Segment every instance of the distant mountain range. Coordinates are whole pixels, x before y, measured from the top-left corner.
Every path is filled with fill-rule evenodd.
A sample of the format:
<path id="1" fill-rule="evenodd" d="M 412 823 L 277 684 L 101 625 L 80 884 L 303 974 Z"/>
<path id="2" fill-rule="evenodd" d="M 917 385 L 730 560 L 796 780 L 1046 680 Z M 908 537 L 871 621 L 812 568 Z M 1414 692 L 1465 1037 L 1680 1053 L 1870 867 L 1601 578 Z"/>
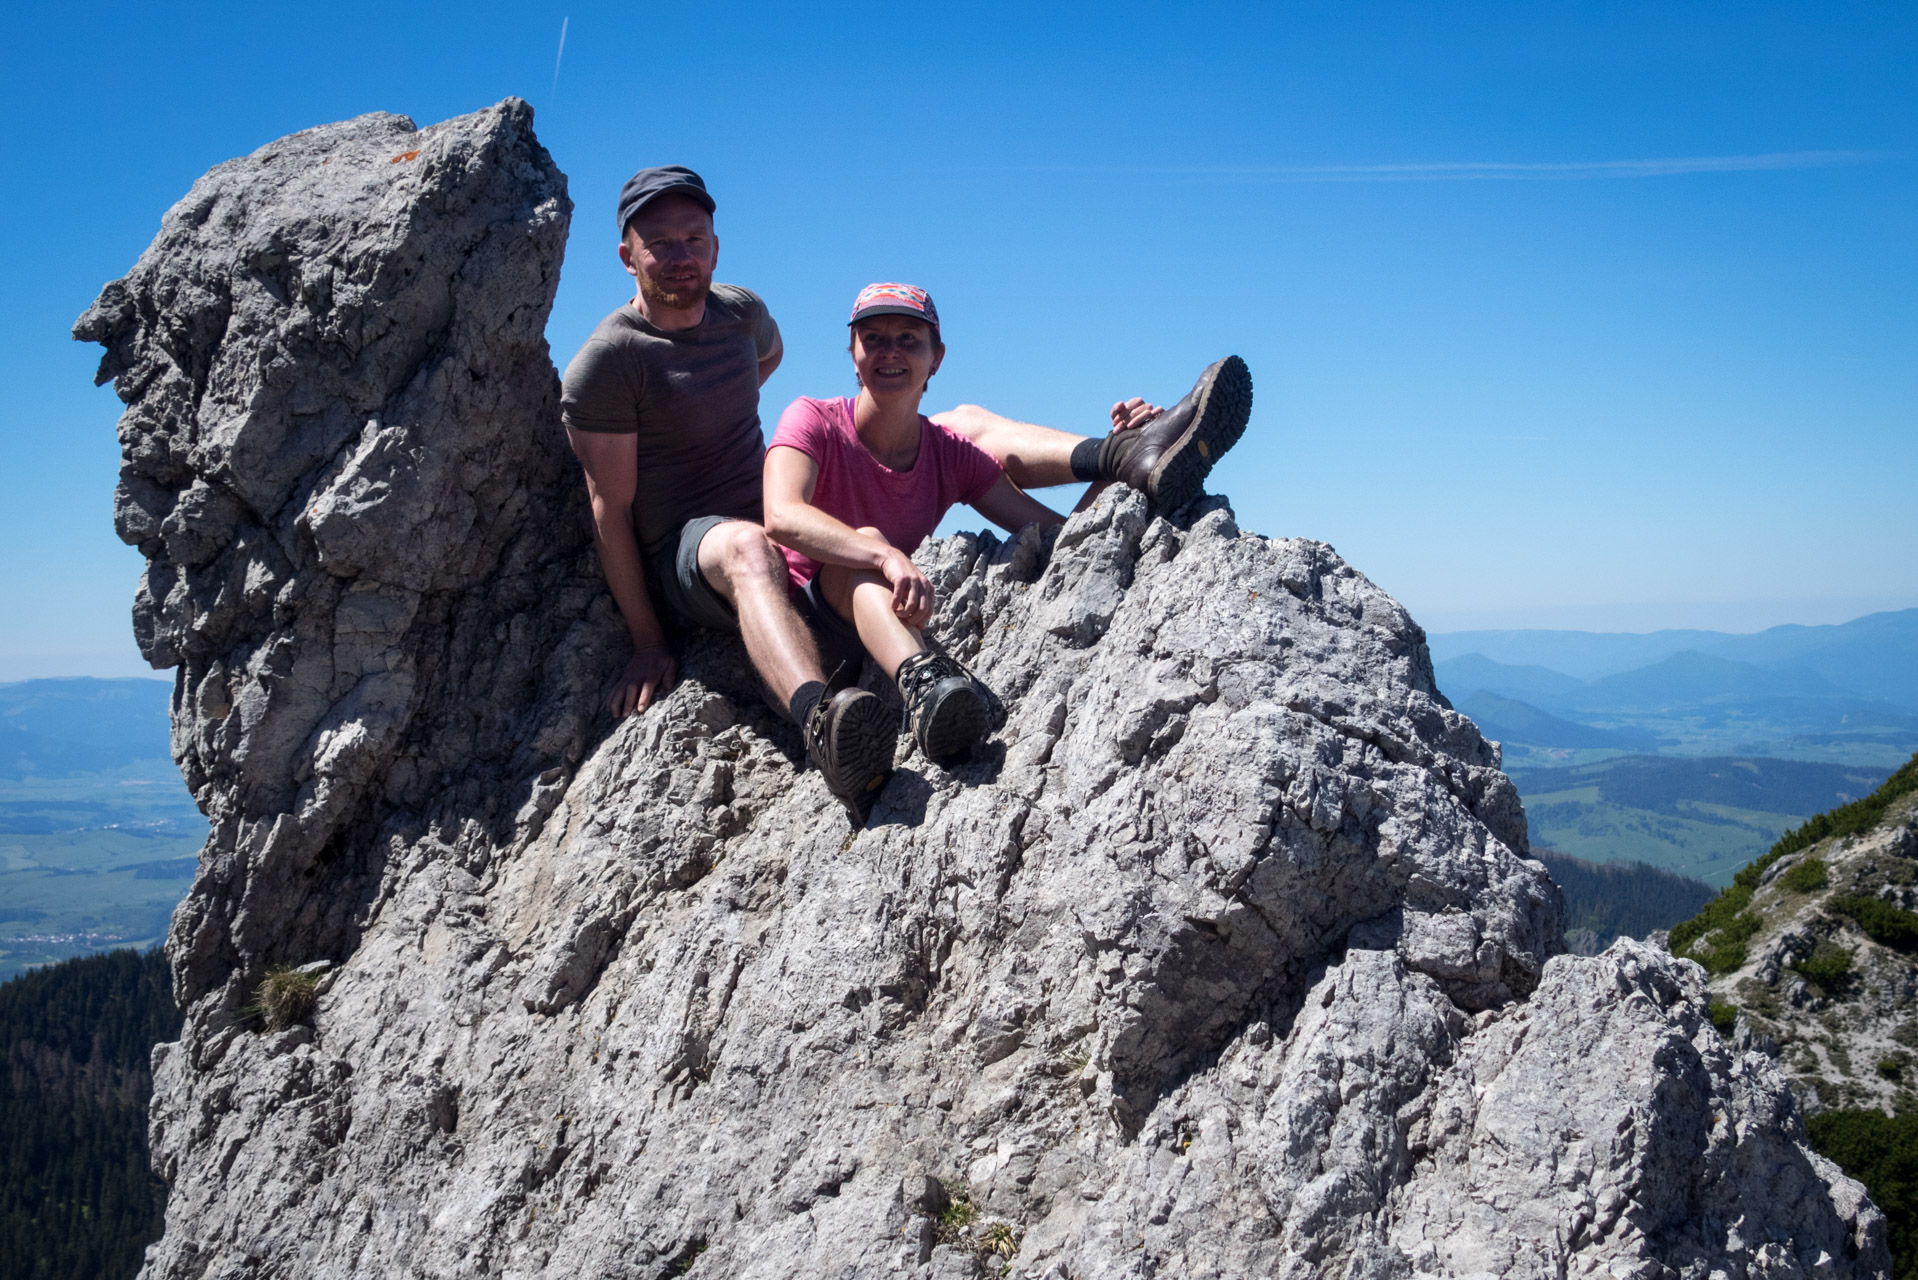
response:
<path id="1" fill-rule="evenodd" d="M 1544 631 L 1465 632 L 1434 635 L 1429 639 L 1440 687 L 1492 736 L 1510 744 L 1543 749 L 1623 749 L 1697 755 L 1758 755 L 1893 768 L 1918 747 L 1918 609 L 1873 615 L 1836 627 L 1781 627 L 1749 636 L 1697 631 L 1669 631 L 1645 635 Z"/>
<path id="2" fill-rule="evenodd" d="M 1720 884 L 1788 827 L 1871 787 L 1918 750 L 1918 610 L 1905 610 L 1826 627 L 1786 626 L 1751 635 L 1671 630 L 1645 635 L 1557 631 L 1483 631 L 1429 636 L 1438 683 L 1455 705 L 1505 748 L 1505 764 L 1525 801 L 1534 843 L 1595 861 L 1638 860 Z"/>
<path id="3" fill-rule="evenodd" d="M 1583 683 L 1648 668 L 1686 652 L 1776 674 L 1785 687 L 1832 689 L 1918 713 L 1918 608 L 1870 615 L 1840 625 L 1820 626 L 1787 625 L 1748 635 L 1692 630 L 1670 630 L 1644 634 L 1538 630 L 1472 631 L 1435 634 L 1427 638 L 1435 663 L 1444 664 L 1475 654 L 1507 668 L 1539 668 Z M 1803 684 L 1806 675 L 1824 681 L 1819 687 Z"/>
<path id="4" fill-rule="evenodd" d="M 169 747 L 171 682 L 157 679 L 112 679 L 70 678 L 0 684 L 0 780 L 106 773 L 139 763 L 165 762 L 171 771 Z"/>

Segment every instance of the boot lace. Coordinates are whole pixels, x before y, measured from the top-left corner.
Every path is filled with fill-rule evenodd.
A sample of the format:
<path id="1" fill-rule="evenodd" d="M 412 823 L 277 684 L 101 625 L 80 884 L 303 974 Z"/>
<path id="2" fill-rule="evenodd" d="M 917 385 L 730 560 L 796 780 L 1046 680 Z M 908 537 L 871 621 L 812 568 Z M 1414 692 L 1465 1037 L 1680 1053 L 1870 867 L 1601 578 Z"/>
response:
<path id="1" fill-rule="evenodd" d="M 933 690 L 941 681 L 954 676 L 971 679 L 969 673 L 958 663 L 945 654 L 929 651 L 908 657 L 901 665 L 896 679 L 909 717 L 916 717 Z"/>

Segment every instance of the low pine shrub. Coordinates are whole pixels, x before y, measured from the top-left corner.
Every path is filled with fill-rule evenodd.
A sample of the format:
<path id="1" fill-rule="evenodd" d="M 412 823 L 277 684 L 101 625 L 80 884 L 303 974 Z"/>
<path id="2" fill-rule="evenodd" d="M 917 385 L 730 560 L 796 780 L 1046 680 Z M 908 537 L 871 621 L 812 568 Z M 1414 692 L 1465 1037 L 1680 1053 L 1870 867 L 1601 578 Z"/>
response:
<path id="1" fill-rule="evenodd" d="M 1734 883 L 1706 905 L 1698 915 L 1674 927 L 1670 935 L 1669 946 L 1673 955 L 1685 955 L 1694 943 L 1710 932 L 1722 930 L 1732 925 L 1750 903 L 1755 887 L 1747 887 Z"/>
<path id="2" fill-rule="evenodd" d="M 1736 1007 L 1730 1003 L 1712 999 L 1709 1004 L 1709 1016 L 1714 1027 L 1721 1035 L 1730 1036 L 1735 1028 L 1737 1013 Z"/>
<path id="3" fill-rule="evenodd" d="M 1918 1115 L 1903 1114 L 1893 1117 L 1872 1109 L 1847 1110 L 1833 1109 L 1809 1118 L 1807 1126 L 1812 1147 L 1865 1185 L 1873 1201 L 1886 1216 L 1895 1280 L 1918 1280 Z"/>
<path id="4" fill-rule="evenodd" d="M 1828 868 L 1823 860 L 1808 855 L 1786 870 L 1778 881 L 1784 887 L 1798 893 L 1811 893 L 1829 886 Z"/>
<path id="5" fill-rule="evenodd" d="M 1796 965 L 1797 972 L 1802 976 L 1828 990 L 1842 986 L 1850 975 L 1853 952 L 1827 943 L 1819 946 L 1812 956 Z"/>
<path id="6" fill-rule="evenodd" d="M 1709 974 L 1716 976 L 1735 971 L 1745 964 L 1747 957 L 1747 943 L 1762 927 L 1762 919 L 1755 913 L 1747 911 L 1734 917 L 1708 937 L 1710 952 L 1700 960 Z"/>
<path id="7" fill-rule="evenodd" d="M 1798 828 L 1786 833 L 1767 853 L 1736 873 L 1733 881 L 1696 916 L 1672 928 L 1668 945 L 1673 955 L 1686 955 L 1693 944 L 1710 933 L 1730 925 L 1747 908 L 1764 872 L 1784 856 L 1812 846 L 1824 838 L 1860 833 L 1876 824 L 1894 802 L 1918 789 L 1918 753 L 1890 777 L 1871 795 L 1814 817 Z M 1707 967 L 1714 973 L 1730 970 L 1715 968 L 1707 961 Z M 1744 963 L 1741 945 L 1738 964 Z"/>
<path id="8" fill-rule="evenodd" d="M 1885 901 L 1865 895 L 1845 895 L 1832 900 L 1830 906 L 1835 910 L 1853 919 L 1871 939 L 1884 945 L 1906 950 L 1918 949 L 1918 914 L 1900 909 Z"/>

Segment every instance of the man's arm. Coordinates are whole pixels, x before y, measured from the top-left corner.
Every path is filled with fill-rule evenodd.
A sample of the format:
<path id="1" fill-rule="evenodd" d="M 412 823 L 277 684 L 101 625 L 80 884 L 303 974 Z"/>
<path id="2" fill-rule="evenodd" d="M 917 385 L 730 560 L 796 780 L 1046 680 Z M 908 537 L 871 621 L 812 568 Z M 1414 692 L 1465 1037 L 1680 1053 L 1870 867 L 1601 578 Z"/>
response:
<path id="1" fill-rule="evenodd" d="M 783 358 L 783 338 L 769 312 L 763 312 L 761 321 L 762 329 L 761 338 L 763 342 L 767 330 L 770 332 L 770 344 L 766 354 L 758 358 L 758 377 L 761 388 L 778 368 Z"/>
<path id="2" fill-rule="evenodd" d="M 972 505 L 979 512 L 1008 532 L 1015 532 L 1027 524 L 1037 522 L 1044 528 L 1064 524 L 1066 517 L 1039 502 L 1019 488 L 1002 472 L 990 490 Z"/>
<path id="3" fill-rule="evenodd" d="M 773 540 L 821 562 L 878 572 L 892 585 L 894 611 L 908 626 L 921 627 L 929 620 L 935 602 L 932 586 L 905 551 L 849 526 L 811 503 L 819 469 L 812 457 L 797 449 L 777 444 L 768 450 L 764 470 L 763 496 L 766 532 Z"/>
<path id="4" fill-rule="evenodd" d="M 637 435 L 582 432 L 568 427 L 568 439 L 585 472 L 596 541 L 608 585 L 627 624 L 635 652 L 622 674 L 609 702 L 613 713 L 621 717 L 644 710 L 671 685 L 677 669 L 647 592 L 644 564 L 633 523 L 632 505 L 637 484 Z"/>

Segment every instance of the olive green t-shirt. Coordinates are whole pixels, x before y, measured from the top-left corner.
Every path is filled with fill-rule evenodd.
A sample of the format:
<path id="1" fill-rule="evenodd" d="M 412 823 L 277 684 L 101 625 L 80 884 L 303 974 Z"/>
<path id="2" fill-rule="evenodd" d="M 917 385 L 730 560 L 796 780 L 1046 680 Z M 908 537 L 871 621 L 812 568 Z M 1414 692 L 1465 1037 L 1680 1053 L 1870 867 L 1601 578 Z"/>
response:
<path id="1" fill-rule="evenodd" d="M 687 519 L 716 515 L 761 520 L 763 443 L 758 412 L 760 362 L 781 351 L 780 332 L 762 300 L 748 289 L 726 284 L 713 284 L 700 325 L 673 332 L 654 327 L 628 302 L 603 320 L 570 363 L 563 378 L 562 419 L 574 431 L 638 435 L 638 477 L 633 506 L 636 534 L 646 556 L 659 552 Z"/>

